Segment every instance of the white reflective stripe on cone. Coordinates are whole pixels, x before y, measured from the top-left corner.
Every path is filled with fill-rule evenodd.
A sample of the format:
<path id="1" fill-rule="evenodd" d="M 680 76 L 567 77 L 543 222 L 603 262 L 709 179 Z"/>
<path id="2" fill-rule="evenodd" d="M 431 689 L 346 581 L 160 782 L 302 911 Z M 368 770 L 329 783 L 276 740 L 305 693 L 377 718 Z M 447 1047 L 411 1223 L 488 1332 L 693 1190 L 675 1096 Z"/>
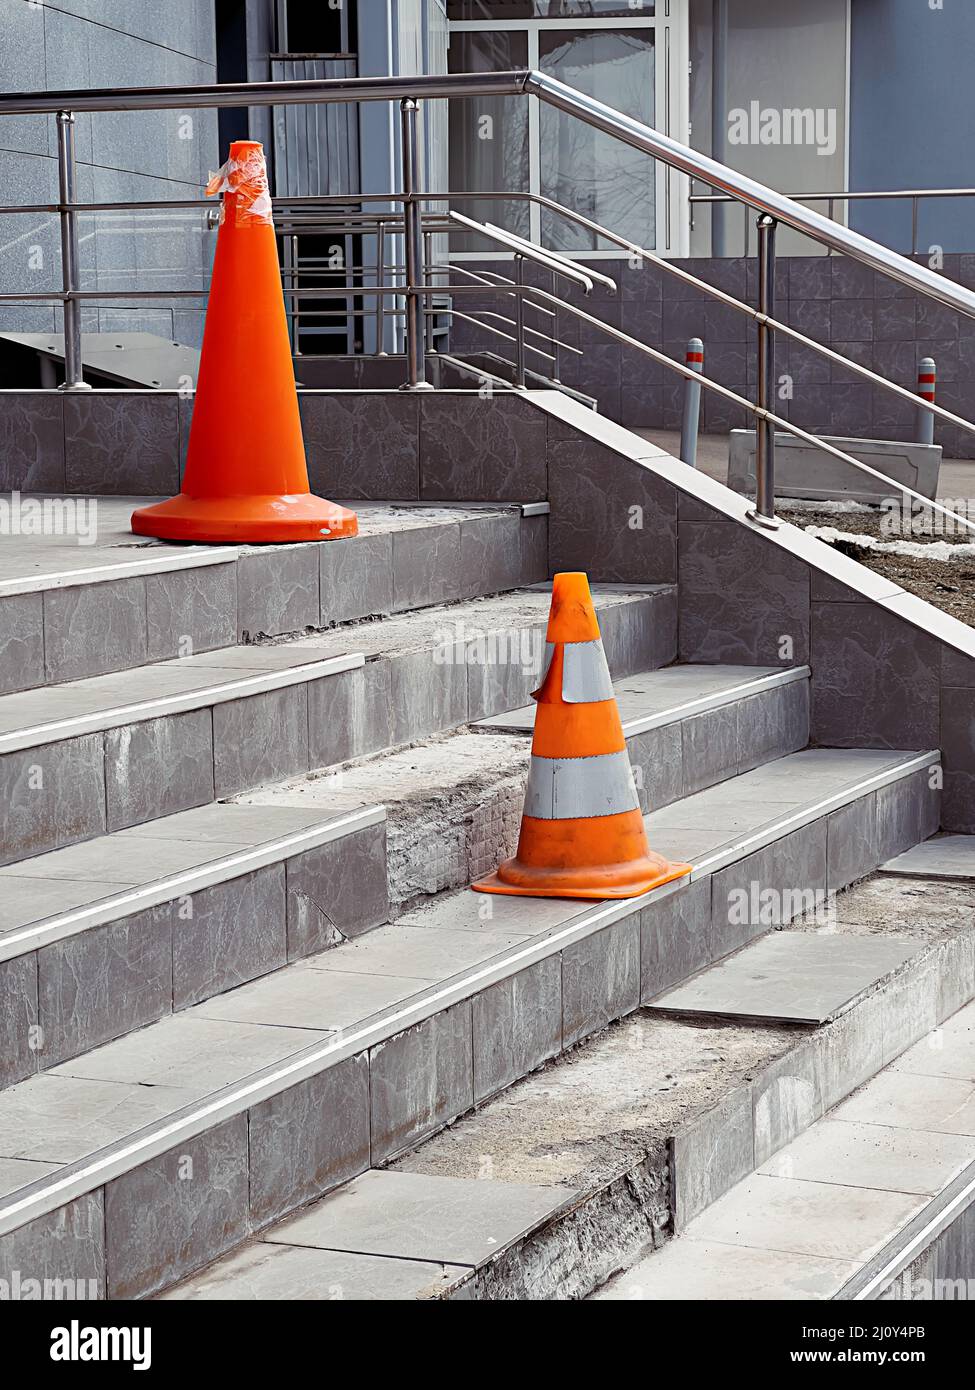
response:
<path id="1" fill-rule="evenodd" d="M 565 644 L 562 687 L 562 698 L 567 703 L 586 703 L 602 701 L 613 697 L 612 683 L 601 640 L 597 639 L 587 642 Z"/>
<path id="2" fill-rule="evenodd" d="M 628 754 L 621 751 L 602 755 L 563 759 L 551 759 L 532 755 L 523 814 L 534 818 L 547 819 L 569 819 L 606 816 L 638 809 L 638 801 Z"/>

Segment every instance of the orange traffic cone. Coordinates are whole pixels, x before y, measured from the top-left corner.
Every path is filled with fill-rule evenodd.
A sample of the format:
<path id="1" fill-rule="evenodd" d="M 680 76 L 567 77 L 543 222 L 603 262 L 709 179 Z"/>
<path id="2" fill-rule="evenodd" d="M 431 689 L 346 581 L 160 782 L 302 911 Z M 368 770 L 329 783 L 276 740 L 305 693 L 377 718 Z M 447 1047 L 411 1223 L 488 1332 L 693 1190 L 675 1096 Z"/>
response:
<path id="1" fill-rule="evenodd" d="M 517 856 L 503 863 L 495 874 L 471 886 L 477 891 L 515 895 L 596 899 L 634 897 L 689 873 L 690 865 L 675 864 L 650 851 L 586 575 L 580 572 L 555 575 L 547 636 L 547 668 L 540 687 L 531 697 L 538 702 L 529 776 Z"/>
<path id="2" fill-rule="evenodd" d="M 286 542 L 356 536 L 359 527 L 354 513 L 310 493 L 263 150 L 258 142 L 234 141 L 227 164 L 209 183 L 207 193 L 225 192 L 206 317 L 198 382 L 181 495 L 135 512 L 130 520 L 133 533 L 181 541 L 230 542 Z"/>

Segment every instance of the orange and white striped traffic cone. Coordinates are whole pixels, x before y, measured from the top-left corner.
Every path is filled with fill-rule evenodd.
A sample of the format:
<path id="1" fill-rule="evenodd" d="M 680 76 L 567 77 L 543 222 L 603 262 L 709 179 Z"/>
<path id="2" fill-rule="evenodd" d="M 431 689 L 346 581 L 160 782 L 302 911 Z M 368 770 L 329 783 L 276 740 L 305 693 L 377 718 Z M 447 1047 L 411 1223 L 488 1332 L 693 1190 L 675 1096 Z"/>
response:
<path id="1" fill-rule="evenodd" d="M 531 696 L 538 703 L 529 776 L 517 856 L 502 863 L 496 873 L 472 885 L 476 891 L 516 895 L 597 899 L 634 897 L 688 874 L 690 865 L 672 863 L 650 851 L 586 574 L 564 573 L 555 575 L 546 641 L 546 668 L 540 688 Z"/>

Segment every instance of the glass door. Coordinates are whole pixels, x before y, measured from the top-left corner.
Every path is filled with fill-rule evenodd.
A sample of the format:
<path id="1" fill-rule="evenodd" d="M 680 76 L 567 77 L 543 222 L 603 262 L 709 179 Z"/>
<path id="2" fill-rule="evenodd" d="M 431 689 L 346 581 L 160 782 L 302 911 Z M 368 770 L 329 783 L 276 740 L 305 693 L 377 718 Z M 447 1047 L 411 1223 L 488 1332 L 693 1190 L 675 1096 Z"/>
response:
<path id="1" fill-rule="evenodd" d="M 687 0 L 470 0 L 448 2 L 450 25 L 449 68 L 455 72 L 530 68 L 539 70 L 685 143 L 689 141 Z M 502 98 L 451 102 L 450 139 L 451 191 L 513 189 L 542 195 L 660 255 L 686 256 L 689 236 L 685 177 L 582 121 L 534 99 Z M 500 201 L 470 207 L 471 215 L 484 217 L 565 254 L 621 256 L 614 244 L 545 207 Z"/>

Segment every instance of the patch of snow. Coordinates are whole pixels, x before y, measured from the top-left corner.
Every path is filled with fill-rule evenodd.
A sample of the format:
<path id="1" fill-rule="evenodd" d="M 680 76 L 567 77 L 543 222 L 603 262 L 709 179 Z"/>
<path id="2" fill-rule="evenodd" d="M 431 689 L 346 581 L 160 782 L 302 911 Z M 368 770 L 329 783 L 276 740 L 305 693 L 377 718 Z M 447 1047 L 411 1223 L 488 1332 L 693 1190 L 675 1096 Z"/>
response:
<path id="1" fill-rule="evenodd" d="M 828 544 L 845 543 L 862 549 L 917 558 L 925 558 L 944 563 L 975 558 L 975 543 L 923 542 L 900 540 L 885 542 L 864 534 L 847 532 L 831 527 L 810 526 L 805 528 L 808 533 Z"/>

